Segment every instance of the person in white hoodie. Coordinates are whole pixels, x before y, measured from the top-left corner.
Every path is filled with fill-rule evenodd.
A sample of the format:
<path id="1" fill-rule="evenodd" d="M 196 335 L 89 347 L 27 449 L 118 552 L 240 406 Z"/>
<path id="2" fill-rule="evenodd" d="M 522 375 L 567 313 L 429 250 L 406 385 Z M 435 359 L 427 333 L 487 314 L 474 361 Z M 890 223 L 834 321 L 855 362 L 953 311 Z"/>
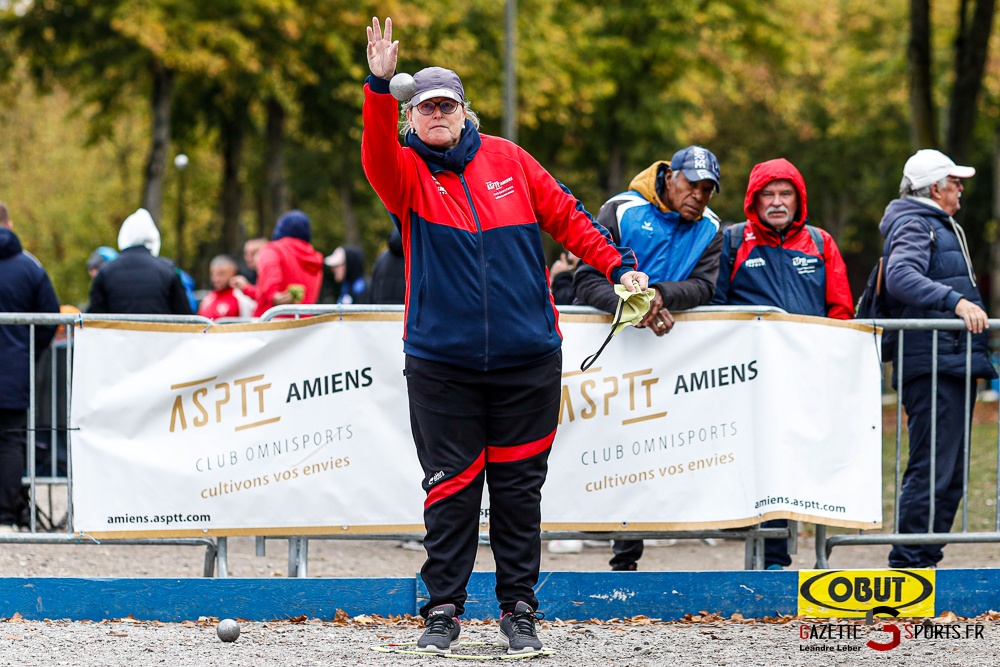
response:
<path id="1" fill-rule="evenodd" d="M 118 235 L 119 257 L 101 268 L 91 285 L 89 313 L 149 314 L 170 314 L 185 315 L 193 313 L 184 288 L 173 262 L 158 257 L 160 246 L 160 235 L 149 212 L 141 208 L 124 221 Z"/>

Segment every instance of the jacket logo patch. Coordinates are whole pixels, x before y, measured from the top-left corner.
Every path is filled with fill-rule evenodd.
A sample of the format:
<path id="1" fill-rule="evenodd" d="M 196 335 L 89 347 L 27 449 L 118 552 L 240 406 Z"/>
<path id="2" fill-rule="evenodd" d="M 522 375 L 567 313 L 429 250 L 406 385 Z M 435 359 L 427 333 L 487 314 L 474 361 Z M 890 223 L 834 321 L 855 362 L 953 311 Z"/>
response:
<path id="1" fill-rule="evenodd" d="M 819 261 L 819 258 L 803 256 L 801 257 L 793 257 L 793 266 L 796 268 L 799 275 L 808 275 L 816 272 L 816 265 Z"/>
<path id="2" fill-rule="evenodd" d="M 446 195 L 448 194 L 447 190 L 441 185 L 437 178 L 432 175 L 432 179 L 436 186 L 439 193 Z"/>
<path id="3" fill-rule="evenodd" d="M 742 266 L 749 268 L 753 268 L 762 267 L 766 266 L 766 262 L 764 258 L 760 257 L 760 258 L 747 259 Z"/>
<path id="4" fill-rule="evenodd" d="M 509 177 L 501 181 L 488 181 L 485 183 L 487 190 L 491 192 L 497 201 L 514 193 L 515 187 L 510 183 L 513 181 L 513 177 Z"/>
<path id="5" fill-rule="evenodd" d="M 646 220 L 640 228 L 646 231 L 654 231 L 654 230 L 650 222 L 650 221 Z"/>

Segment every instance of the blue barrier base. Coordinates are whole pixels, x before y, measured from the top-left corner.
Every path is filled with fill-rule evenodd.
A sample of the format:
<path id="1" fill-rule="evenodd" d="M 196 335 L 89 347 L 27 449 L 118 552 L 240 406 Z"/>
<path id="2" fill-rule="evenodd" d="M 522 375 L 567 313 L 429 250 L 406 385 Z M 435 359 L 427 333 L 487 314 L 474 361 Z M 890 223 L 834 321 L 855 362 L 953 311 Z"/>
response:
<path id="1" fill-rule="evenodd" d="M 257 621 L 303 616 L 331 620 L 339 608 L 353 616 L 362 614 L 397 615 L 413 613 L 428 599 L 423 582 L 418 578 L 278 579 L 210 579 L 0 578 L 0 618 L 19 613 L 27 619 L 99 620 L 132 616 L 138 619 L 177 622 L 207 616 L 239 618 Z M 797 571 L 701 571 L 691 572 L 543 572 L 536 589 L 542 611 L 551 619 L 605 619 L 640 615 L 674 621 L 703 610 L 728 616 L 737 612 L 748 618 L 797 613 Z M 937 614 L 947 610 L 961 616 L 975 616 L 1000 606 L 1000 569 L 942 569 L 937 572 Z M 493 573 L 477 572 L 470 579 L 465 618 L 498 618 Z"/>

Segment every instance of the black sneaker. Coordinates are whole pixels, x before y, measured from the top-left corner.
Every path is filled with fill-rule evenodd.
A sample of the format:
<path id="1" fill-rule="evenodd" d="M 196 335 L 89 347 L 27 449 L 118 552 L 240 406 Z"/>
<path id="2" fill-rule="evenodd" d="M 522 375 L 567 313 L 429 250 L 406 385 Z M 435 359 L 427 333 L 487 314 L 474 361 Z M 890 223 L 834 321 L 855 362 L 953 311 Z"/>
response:
<path id="1" fill-rule="evenodd" d="M 460 622 L 455 616 L 455 604 L 443 604 L 431 609 L 425 622 L 425 630 L 417 643 L 415 651 L 445 654 L 451 653 L 451 643 L 460 636 Z"/>
<path id="2" fill-rule="evenodd" d="M 507 654 L 524 654 L 541 652 L 542 644 L 536 635 L 535 622 L 544 618 L 544 614 L 534 611 L 528 603 L 521 601 L 516 604 L 514 612 L 503 614 L 500 621 L 499 636 L 500 644 L 507 648 Z"/>

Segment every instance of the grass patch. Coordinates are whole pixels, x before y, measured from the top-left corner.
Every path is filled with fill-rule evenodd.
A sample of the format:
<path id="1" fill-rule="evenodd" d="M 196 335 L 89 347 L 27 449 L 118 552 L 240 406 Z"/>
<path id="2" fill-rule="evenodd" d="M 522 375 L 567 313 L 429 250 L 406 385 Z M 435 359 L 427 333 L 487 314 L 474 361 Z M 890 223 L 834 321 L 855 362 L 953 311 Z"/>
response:
<path id="1" fill-rule="evenodd" d="M 968 517 L 968 532 L 991 532 L 996 526 L 997 448 L 997 421 L 972 424 L 969 476 Z M 894 532 L 895 492 L 895 464 L 896 442 L 895 416 L 894 411 L 886 414 L 883 431 L 882 448 L 882 476 L 883 528 L 879 532 L 889 533 Z M 908 459 L 908 433 L 904 422 L 901 441 L 901 481 Z M 952 528 L 952 532 L 962 531 L 962 508 L 960 503 Z M 827 535 L 856 533 L 858 531 L 830 526 Z M 814 526 L 807 524 L 806 534 L 814 535 Z"/>
<path id="2" fill-rule="evenodd" d="M 994 531 L 996 525 L 997 449 L 997 423 L 972 424 L 969 475 L 968 514 L 968 532 Z M 894 515 L 896 431 L 894 418 L 883 430 L 882 464 L 883 532 L 892 532 Z M 904 471 L 908 456 L 908 443 L 907 430 L 904 424 L 901 441 L 901 475 Z M 961 531 L 963 509 L 960 503 L 951 531 Z"/>

